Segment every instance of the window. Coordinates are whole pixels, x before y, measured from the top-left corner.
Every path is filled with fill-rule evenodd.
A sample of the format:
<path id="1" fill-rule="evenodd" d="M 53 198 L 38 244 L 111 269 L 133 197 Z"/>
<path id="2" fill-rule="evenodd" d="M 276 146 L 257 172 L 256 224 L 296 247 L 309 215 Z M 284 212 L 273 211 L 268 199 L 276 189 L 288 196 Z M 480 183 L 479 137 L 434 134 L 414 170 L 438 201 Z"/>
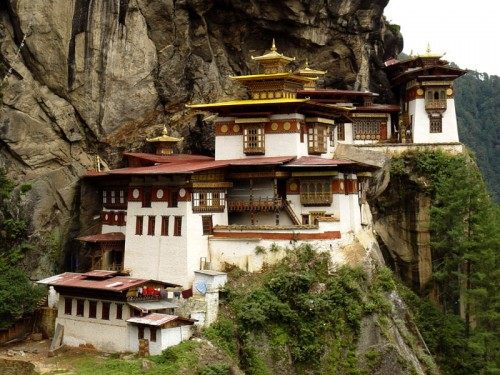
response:
<path id="1" fill-rule="evenodd" d="M 337 125 L 337 140 L 340 141 L 345 141 L 345 124 L 342 123 Z"/>
<path id="2" fill-rule="evenodd" d="M 139 326 L 138 329 L 138 339 L 144 339 L 144 328 L 143 326 Z"/>
<path id="3" fill-rule="evenodd" d="M 170 192 L 170 207 L 178 207 L 178 198 L 179 194 L 178 190 L 174 190 Z"/>
<path id="4" fill-rule="evenodd" d="M 77 308 L 76 315 L 79 316 L 84 316 L 84 300 L 82 299 L 77 299 Z"/>
<path id="5" fill-rule="evenodd" d="M 123 189 L 119 191 L 119 202 L 120 204 L 124 204 L 125 202 L 125 193 Z"/>
<path id="6" fill-rule="evenodd" d="M 145 187 L 143 190 L 143 196 L 142 203 L 142 207 L 151 207 L 151 197 L 152 191 L 151 187 Z"/>
<path id="7" fill-rule="evenodd" d="M 432 115 L 430 118 L 430 133 L 441 133 L 442 131 L 442 119 L 441 115 Z"/>
<path id="8" fill-rule="evenodd" d="M 182 230 L 182 216 L 175 216 L 174 219 L 174 231 L 173 235 L 176 236 L 181 236 Z"/>
<path id="9" fill-rule="evenodd" d="M 113 190 L 112 189 L 110 193 L 111 195 L 111 204 L 115 204 L 116 203 L 115 196 L 115 191 Z"/>
<path id="10" fill-rule="evenodd" d="M 244 127 L 243 138 L 244 154 L 265 154 L 265 140 L 264 125 L 251 125 Z"/>
<path id="11" fill-rule="evenodd" d="M 302 214 L 302 224 L 305 225 L 309 225 L 309 214 Z"/>
<path id="12" fill-rule="evenodd" d="M 314 125 L 308 128 L 308 150 L 310 154 L 319 154 L 327 152 L 328 128 L 324 125 Z"/>
<path id="13" fill-rule="evenodd" d="M 72 305 L 73 299 L 71 298 L 66 298 L 64 299 L 65 303 L 64 313 L 67 315 L 71 315 L 72 313 Z"/>
<path id="14" fill-rule="evenodd" d="M 193 212 L 220 212 L 224 211 L 225 205 L 225 193 L 222 191 L 197 191 L 192 193 L 192 200 Z"/>
<path id="15" fill-rule="evenodd" d="M 161 227 L 161 236 L 168 236 L 169 217 L 170 216 L 162 216 Z"/>
<path id="16" fill-rule="evenodd" d="M 143 216 L 137 216 L 136 219 L 136 235 L 142 235 L 143 233 Z"/>
<path id="17" fill-rule="evenodd" d="M 104 320 L 109 320 L 110 318 L 110 303 L 108 302 L 102 302 L 102 311 L 101 318 Z"/>
<path id="18" fill-rule="evenodd" d="M 150 327 L 150 341 L 152 342 L 156 342 L 156 340 L 157 332 L 155 327 Z"/>
<path id="19" fill-rule="evenodd" d="M 353 125 L 353 134 L 354 140 L 380 140 L 381 136 L 380 137 L 381 119 L 373 119 L 367 118 L 369 119 L 355 119 Z"/>
<path id="20" fill-rule="evenodd" d="M 305 180 L 301 181 L 300 190 L 300 200 L 303 205 L 316 206 L 314 205 L 320 206 L 329 205 L 332 203 L 332 199 L 331 184 L 330 180 L 317 179 L 313 180 Z"/>
<path id="21" fill-rule="evenodd" d="M 444 89 L 431 89 L 426 91 L 425 109 L 446 109 L 447 105 L 446 100 L 446 93 Z"/>
<path id="22" fill-rule="evenodd" d="M 201 217 L 203 218 L 202 219 L 203 235 L 208 235 L 212 234 L 213 223 L 212 220 L 212 215 L 205 215 Z"/>
<path id="23" fill-rule="evenodd" d="M 155 232 L 155 216 L 149 216 L 148 219 L 148 235 L 149 235 L 153 236 Z"/>
<path id="24" fill-rule="evenodd" d="M 107 204 L 107 192 L 108 191 L 104 190 L 102 192 L 102 202 L 103 204 Z"/>
<path id="25" fill-rule="evenodd" d="M 123 305 L 121 304 L 116 304 L 116 318 L 117 320 L 121 320 L 122 319 L 123 311 Z"/>
<path id="26" fill-rule="evenodd" d="M 93 300 L 89 301 L 89 318 L 96 318 L 97 305 L 97 301 L 91 301 Z"/>

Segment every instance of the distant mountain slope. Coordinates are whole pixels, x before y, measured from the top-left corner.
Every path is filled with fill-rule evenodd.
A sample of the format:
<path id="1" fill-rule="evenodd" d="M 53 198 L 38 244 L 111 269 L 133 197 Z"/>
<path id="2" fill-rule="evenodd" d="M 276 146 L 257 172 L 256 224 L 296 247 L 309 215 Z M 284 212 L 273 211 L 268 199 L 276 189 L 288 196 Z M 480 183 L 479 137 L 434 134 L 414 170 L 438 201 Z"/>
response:
<path id="1" fill-rule="evenodd" d="M 455 83 L 455 98 L 460 140 L 468 146 L 475 152 L 480 168 L 496 202 L 500 202 L 500 77 L 471 71 L 466 75 L 460 78 Z"/>

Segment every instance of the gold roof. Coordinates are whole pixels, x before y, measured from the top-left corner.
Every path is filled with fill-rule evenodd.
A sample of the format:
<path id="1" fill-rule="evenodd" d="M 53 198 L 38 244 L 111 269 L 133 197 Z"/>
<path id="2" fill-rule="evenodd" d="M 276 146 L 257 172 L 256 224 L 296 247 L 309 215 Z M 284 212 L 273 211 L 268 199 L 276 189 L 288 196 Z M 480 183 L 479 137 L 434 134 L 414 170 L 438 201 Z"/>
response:
<path id="1" fill-rule="evenodd" d="M 327 72 L 328 71 L 323 71 L 311 69 L 309 66 L 308 59 L 306 59 L 304 67 L 298 70 L 296 73 L 300 75 L 309 76 L 314 76 L 316 79 L 318 75 L 319 76 L 325 75 Z"/>
<path id="2" fill-rule="evenodd" d="M 426 50 L 424 54 L 418 54 L 417 57 L 424 58 L 440 58 L 444 56 L 444 54 L 434 53 L 431 50 L 430 43 L 428 43 L 427 46 Z"/>
<path id="3" fill-rule="evenodd" d="M 187 108 L 197 109 L 202 108 L 225 107 L 241 105 L 251 105 L 274 104 L 281 104 L 300 103 L 305 102 L 311 100 L 308 98 L 303 99 L 289 98 L 282 98 L 278 99 L 257 99 L 237 100 L 233 101 L 221 102 L 202 104 L 196 104 L 186 105 Z"/>
<path id="4" fill-rule="evenodd" d="M 280 61 L 287 62 L 295 61 L 295 56 L 294 58 L 288 57 L 278 52 L 276 46 L 274 38 L 273 37 L 271 51 L 266 54 L 257 57 L 251 56 L 252 60 L 260 62 L 276 61 Z"/>
<path id="5" fill-rule="evenodd" d="M 182 138 L 177 138 L 169 136 L 165 125 L 164 126 L 162 131 L 162 135 L 157 137 L 151 138 L 147 138 L 146 141 L 151 143 L 158 142 L 178 142 L 182 140 Z"/>

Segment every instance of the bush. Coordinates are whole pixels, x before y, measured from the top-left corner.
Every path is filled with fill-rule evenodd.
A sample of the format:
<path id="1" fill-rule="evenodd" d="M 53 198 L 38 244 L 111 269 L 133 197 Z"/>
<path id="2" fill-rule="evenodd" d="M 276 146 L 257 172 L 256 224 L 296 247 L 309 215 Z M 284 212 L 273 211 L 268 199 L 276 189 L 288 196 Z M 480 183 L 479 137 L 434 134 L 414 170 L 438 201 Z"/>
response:
<path id="1" fill-rule="evenodd" d="M 202 370 L 198 373 L 201 375 L 230 375 L 230 366 L 224 363 L 215 363 L 207 366 Z"/>

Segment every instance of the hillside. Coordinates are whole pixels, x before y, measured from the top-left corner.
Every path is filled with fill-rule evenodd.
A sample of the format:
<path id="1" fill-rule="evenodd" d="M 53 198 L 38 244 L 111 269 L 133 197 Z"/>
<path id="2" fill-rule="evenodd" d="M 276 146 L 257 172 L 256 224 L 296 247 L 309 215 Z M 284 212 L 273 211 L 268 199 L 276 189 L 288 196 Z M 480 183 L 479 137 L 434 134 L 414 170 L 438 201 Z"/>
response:
<path id="1" fill-rule="evenodd" d="M 471 71 L 468 74 L 458 79 L 455 84 L 455 98 L 460 140 L 474 151 L 479 166 L 496 202 L 500 202 L 500 77 Z"/>

